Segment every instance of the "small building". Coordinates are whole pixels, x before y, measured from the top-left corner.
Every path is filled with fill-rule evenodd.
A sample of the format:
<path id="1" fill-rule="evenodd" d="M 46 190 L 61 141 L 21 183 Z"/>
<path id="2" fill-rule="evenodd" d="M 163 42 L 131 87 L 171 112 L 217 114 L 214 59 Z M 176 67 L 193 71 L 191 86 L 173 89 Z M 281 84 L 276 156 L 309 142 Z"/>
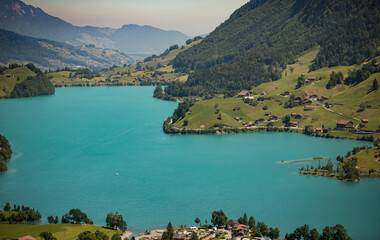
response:
<path id="1" fill-rule="evenodd" d="M 368 124 L 369 120 L 367 119 L 363 119 L 360 121 L 364 124 Z"/>
<path id="2" fill-rule="evenodd" d="M 120 82 L 119 80 L 113 80 L 112 83 L 116 84 Z"/>
<path id="3" fill-rule="evenodd" d="M 297 96 L 294 100 L 295 102 L 299 102 L 302 101 L 302 98 L 298 96 L 298 98 Z"/>
<path id="4" fill-rule="evenodd" d="M 14 77 L 13 76 L 12 74 L 5 74 L 5 77 L 10 78 Z"/>
<path id="5" fill-rule="evenodd" d="M 337 122 L 337 129 L 343 129 L 352 128 L 354 127 L 353 122 L 346 120 L 341 120 Z"/>
<path id="6" fill-rule="evenodd" d="M 304 111 L 313 111 L 314 109 L 314 107 L 310 105 L 306 105 L 305 107 L 304 105 Z"/>
<path id="7" fill-rule="evenodd" d="M 318 80 L 317 77 L 309 77 L 306 79 L 306 83 L 309 84 Z"/>
<path id="8" fill-rule="evenodd" d="M 26 236 L 22 236 L 24 237 L 17 238 L 17 240 L 38 240 L 33 237 L 29 235 Z"/>
<path id="9" fill-rule="evenodd" d="M 291 113 L 291 117 L 296 117 L 297 115 L 297 113 Z"/>
<path id="10" fill-rule="evenodd" d="M 252 122 L 250 122 L 246 125 L 249 127 L 253 127 L 254 125 L 254 123 Z"/>
<path id="11" fill-rule="evenodd" d="M 289 97 L 293 94 L 288 91 L 286 91 L 280 94 L 280 95 L 285 97 Z"/>
<path id="12" fill-rule="evenodd" d="M 313 101 L 309 99 L 305 99 L 307 100 L 304 100 L 304 104 L 311 104 L 312 102 Z"/>
<path id="13" fill-rule="evenodd" d="M 265 96 L 269 94 L 265 91 L 262 91 L 261 94 L 263 96 Z"/>
<path id="14" fill-rule="evenodd" d="M 97 82 L 101 83 L 104 83 L 106 81 L 102 79 Z"/>
<path id="15" fill-rule="evenodd" d="M 333 105 L 333 103 L 329 102 L 325 102 L 325 107 L 327 108 L 331 108 Z"/>
<path id="16" fill-rule="evenodd" d="M 323 131 L 323 129 L 321 128 L 317 128 L 314 130 L 318 133 L 322 133 Z"/>
<path id="17" fill-rule="evenodd" d="M 291 128 L 297 128 L 298 126 L 298 122 L 294 121 L 289 121 L 291 122 L 287 122 L 285 126 Z"/>
<path id="18" fill-rule="evenodd" d="M 178 234 L 174 234 L 172 238 L 174 240 L 187 240 L 191 238 L 186 234 L 182 233 L 176 233 Z"/>
<path id="19" fill-rule="evenodd" d="M 329 133 L 331 130 L 331 128 L 325 128 L 327 127 L 323 128 L 323 133 Z"/>
<path id="20" fill-rule="evenodd" d="M 242 118 L 240 117 L 235 117 L 235 120 L 238 121 L 242 121 Z"/>
<path id="21" fill-rule="evenodd" d="M 226 224 L 227 228 L 227 229 L 231 230 L 236 226 L 240 224 L 240 223 L 234 220 L 230 219 L 231 220 L 228 220 Z"/>
<path id="22" fill-rule="evenodd" d="M 267 116 L 271 115 L 271 112 L 265 112 L 265 116 Z"/>
<path id="23" fill-rule="evenodd" d="M 255 120 L 255 124 L 264 124 L 265 123 L 265 119 L 264 118 L 260 118 L 260 119 Z"/>
<path id="24" fill-rule="evenodd" d="M 242 91 L 238 94 L 238 97 L 242 97 L 242 98 L 246 97 L 250 97 L 252 94 L 250 91 L 244 90 Z"/>
<path id="25" fill-rule="evenodd" d="M 303 115 L 301 114 L 297 114 L 295 117 L 295 119 L 303 119 Z"/>
<path id="26" fill-rule="evenodd" d="M 273 115 L 269 117 L 269 121 L 279 121 L 279 118 L 277 116 Z"/>
<path id="27" fill-rule="evenodd" d="M 318 100 L 318 96 L 315 94 L 314 94 L 310 96 L 309 99 L 314 101 Z"/>
<path id="28" fill-rule="evenodd" d="M 321 99 L 324 100 L 328 100 L 330 98 L 326 96 L 321 96 Z"/>
<path id="29" fill-rule="evenodd" d="M 242 224 L 241 224 L 234 226 L 232 229 L 233 234 L 236 236 L 244 236 L 248 234 L 249 230 L 247 226 Z"/>

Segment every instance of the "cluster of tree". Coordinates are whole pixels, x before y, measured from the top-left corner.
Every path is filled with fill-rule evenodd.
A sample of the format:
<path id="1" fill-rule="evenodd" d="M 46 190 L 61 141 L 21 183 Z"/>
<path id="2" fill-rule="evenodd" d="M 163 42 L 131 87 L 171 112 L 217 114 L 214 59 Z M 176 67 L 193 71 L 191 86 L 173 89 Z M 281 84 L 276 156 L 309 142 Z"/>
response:
<path id="1" fill-rule="evenodd" d="M 10 145 L 8 141 L 4 136 L 0 134 L 0 172 L 3 171 L 7 171 L 8 169 L 6 165 L 6 163 L 10 158 L 12 154 L 12 150 Z"/>
<path id="2" fill-rule="evenodd" d="M 108 214 L 106 218 L 106 226 L 113 229 L 118 229 L 124 232 L 125 231 L 127 230 L 127 225 L 125 221 L 123 219 L 122 215 L 117 213 L 117 211 L 114 215 L 112 212 Z"/>
<path id="3" fill-rule="evenodd" d="M 324 67 L 358 64 L 368 58 L 372 58 L 378 54 L 377 47 L 380 42 L 380 34 L 376 11 L 380 6 L 379 1 L 373 0 L 364 2 L 335 0 L 322 2 L 310 1 L 268 1 L 251 1 L 233 13 L 231 17 L 222 24 L 199 44 L 179 54 L 173 61 L 173 66 L 183 71 L 193 70 L 197 71 L 189 76 L 189 82 L 183 83 L 184 87 L 181 91 L 172 93 L 173 97 L 186 95 L 184 91 L 191 92 L 188 88 L 202 87 L 194 92 L 199 95 L 205 92 L 213 92 L 222 93 L 226 90 L 235 90 L 248 89 L 263 82 L 279 79 L 283 70 L 287 64 L 293 63 L 295 58 L 310 49 L 319 46 L 320 50 L 317 57 L 309 70 L 314 70 Z M 176 86 L 168 86 L 168 91 Z"/>
<path id="4" fill-rule="evenodd" d="M 105 233 L 98 230 L 96 230 L 95 233 L 90 232 L 92 231 L 87 231 L 83 232 L 78 235 L 77 240 L 109 240 L 109 237 Z M 112 237 L 111 240 L 121 240 L 121 236 L 119 234 L 115 233 Z"/>
<path id="5" fill-rule="evenodd" d="M 89 79 L 91 79 L 95 77 L 96 75 L 93 71 L 87 68 L 83 68 L 85 69 L 78 69 L 74 71 L 74 76 L 79 78 L 80 79 L 84 78 Z M 99 74 L 98 76 L 100 76 Z"/>
<path id="6" fill-rule="evenodd" d="M 305 75 L 301 75 L 297 80 L 297 82 L 296 89 L 300 88 L 306 84 L 306 77 Z"/>
<path id="7" fill-rule="evenodd" d="M 296 101 L 295 99 L 297 98 L 293 95 L 291 95 L 288 101 L 284 104 L 284 108 L 291 108 L 296 107 L 302 105 L 304 105 L 304 103 L 301 99 L 301 101 Z"/>
<path id="8" fill-rule="evenodd" d="M 309 226 L 305 224 L 304 226 L 299 227 L 295 229 L 293 233 L 287 234 L 289 233 L 286 234 L 285 239 L 290 240 L 306 239 L 311 240 L 352 240 L 352 239 L 347 233 L 346 229 L 342 225 L 338 224 L 336 226 L 332 227 L 327 226 L 323 229 L 323 233 L 320 235 L 318 231 L 314 228 L 310 230 Z"/>
<path id="9" fill-rule="evenodd" d="M 37 211 L 29 207 L 21 206 L 16 206 L 15 204 L 12 210 L 10 203 L 8 201 L 3 208 L 4 212 L 11 212 L 10 215 L 6 216 L 3 212 L 0 212 L 0 222 L 11 223 L 29 222 L 36 221 L 40 220 L 42 218 L 41 214 Z"/>
<path id="10" fill-rule="evenodd" d="M 161 86 L 162 85 L 158 85 L 155 89 L 153 93 L 153 96 L 154 98 L 163 99 L 163 90 Z"/>
<path id="11" fill-rule="evenodd" d="M 342 72 L 335 73 L 334 71 L 330 74 L 330 78 L 329 81 L 326 86 L 327 89 L 330 89 L 336 86 L 337 85 L 338 85 L 342 84 L 344 77 Z"/>
<path id="12" fill-rule="evenodd" d="M 42 238 L 40 239 L 47 240 L 57 240 L 57 238 L 53 236 L 54 235 L 50 232 L 43 232 L 38 235 Z"/>
<path id="13" fill-rule="evenodd" d="M 378 89 L 378 84 L 377 79 L 374 79 L 372 85 L 372 86 L 368 91 L 368 93 L 375 91 L 379 90 Z"/>
<path id="14" fill-rule="evenodd" d="M 190 107 L 194 105 L 194 103 L 189 101 L 184 101 L 186 102 L 179 103 L 178 107 L 175 109 L 172 117 L 173 123 L 174 123 L 181 119 L 185 117 L 187 112 L 189 111 Z"/>
<path id="15" fill-rule="evenodd" d="M 38 96 L 43 95 L 51 95 L 55 93 L 55 91 L 54 87 L 47 77 L 41 70 L 37 68 L 32 64 L 27 64 L 26 67 L 27 67 L 32 71 L 36 73 L 36 77 L 30 77 L 30 76 L 24 81 L 20 83 L 17 83 L 14 88 L 10 95 L 11 98 L 28 97 Z"/>
<path id="16" fill-rule="evenodd" d="M 63 223 L 68 223 L 79 224 L 83 223 L 88 224 L 93 224 L 93 221 L 87 217 L 87 214 L 78 209 L 71 209 L 69 212 L 62 216 L 61 221 Z"/>
<path id="17" fill-rule="evenodd" d="M 203 37 L 201 36 L 197 36 L 192 39 L 188 39 L 186 42 L 187 45 L 191 44 L 193 42 L 197 41 L 201 39 L 203 39 Z"/>
<path id="18" fill-rule="evenodd" d="M 379 72 L 380 72 L 380 70 L 379 66 L 376 66 L 376 61 L 374 60 L 370 63 L 368 63 L 362 67 L 363 68 L 357 70 L 349 71 L 348 77 L 344 80 L 344 83 L 347 85 L 354 85 L 359 83 L 369 78 L 371 74 L 373 74 Z"/>

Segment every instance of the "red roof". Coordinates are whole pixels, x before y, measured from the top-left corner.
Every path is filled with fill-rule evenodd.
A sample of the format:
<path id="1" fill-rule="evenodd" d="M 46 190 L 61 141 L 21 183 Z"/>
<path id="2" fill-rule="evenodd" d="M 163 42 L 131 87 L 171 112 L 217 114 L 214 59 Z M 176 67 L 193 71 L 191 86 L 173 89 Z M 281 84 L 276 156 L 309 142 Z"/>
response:
<path id="1" fill-rule="evenodd" d="M 364 123 L 368 123 L 370 121 L 367 119 L 362 119 L 363 124 Z"/>

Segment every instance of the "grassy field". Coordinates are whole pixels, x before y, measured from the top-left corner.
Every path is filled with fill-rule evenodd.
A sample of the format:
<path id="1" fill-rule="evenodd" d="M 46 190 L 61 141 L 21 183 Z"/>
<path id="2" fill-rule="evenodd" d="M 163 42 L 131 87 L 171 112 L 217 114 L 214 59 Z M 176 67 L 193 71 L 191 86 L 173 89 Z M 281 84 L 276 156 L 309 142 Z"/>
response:
<path id="1" fill-rule="evenodd" d="M 300 128 L 310 125 L 316 128 L 320 128 L 325 127 L 334 129 L 338 120 L 347 120 L 352 121 L 355 125 L 359 125 L 362 119 L 368 119 L 369 123 L 361 130 L 377 131 L 380 126 L 380 90 L 368 93 L 374 79 L 380 79 L 380 73 L 373 74 L 370 78 L 354 86 L 341 85 L 331 89 L 326 89 L 325 85 L 329 82 L 329 77 L 332 71 L 338 72 L 341 71 L 346 77 L 349 71 L 360 68 L 362 66 L 342 66 L 331 68 L 324 68 L 310 73 L 308 67 L 316 56 L 319 50 L 314 50 L 300 57 L 295 64 L 289 65 L 284 72 L 281 80 L 265 83 L 251 90 L 256 100 L 264 90 L 268 95 L 264 97 L 270 99 L 253 106 L 247 104 L 240 98 L 235 97 L 226 99 L 215 99 L 196 102 L 187 114 L 185 118 L 180 120 L 173 125 L 178 128 L 195 129 L 210 128 L 216 124 L 223 124 L 235 128 L 243 127 L 242 123 L 235 120 L 235 117 L 241 117 L 243 122 L 254 122 L 256 119 L 263 118 L 268 121 L 269 116 L 264 116 L 267 111 L 281 119 L 292 113 L 303 114 L 303 119 L 297 119 L 292 118 L 291 121 L 297 121 Z M 284 105 L 290 99 L 279 94 L 285 91 L 289 91 L 295 96 L 303 97 L 308 95 L 317 94 L 319 97 L 326 96 L 330 99 L 326 100 L 333 103 L 332 110 L 336 112 L 344 114 L 344 116 L 329 111 L 321 106 L 327 101 L 314 101 L 310 105 L 314 106 L 314 111 L 304 111 L 304 106 L 284 109 Z M 308 77 L 316 77 L 320 79 L 319 81 L 305 85 L 296 90 L 297 80 L 300 75 L 304 74 Z M 357 138 L 363 136 L 358 134 L 353 134 L 347 131 L 332 131 L 331 135 L 343 138 Z M 273 123 L 275 127 L 283 127 L 284 123 L 281 120 Z M 374 138 L 379 138 L 380 134 L 373 133 Z M 183 126 L 186 119 L 188 123 L 188 126 Z M 363 111 L 361 105 L 366 105 Z M 264 125 L 268 125 L 266 121 Z"/>
<path id="2" fill-rule="evenodd" d="M 360 171 L 363 172 L 368 172 L 369 169 L 373 169 L 380 173 L 380 157 L 375 157 L 376 152 L 377 154 L 380 153 L 380 150 L 379 150 L 374 147 L 373 148 L 367 149 L 361 151 L 355 155 L 351 156 L 354 157 L 356 157 L 358 160 L 357 166 L 358 166 Z"/>
<path id="3" fill-rule="evenodd" d="M 79 234 L 85 231 L 89 231 L 94 232 L 98 230 L 107 234 L 111 238 L 113 234 L 121 232 L 119 231 L 111 230 L 103 228 L 98 226 L 88 225 L 62 224 L 37 225 L 24 224 L 0 224 L 0 238 L 17 238 L 23 236 L 30 235 L 38 239 L 41 232 L 52 232 L 53 236 L 60 240 L 72 240 L 76 239 Z"/>
<path id="4" fill-rule="evenodd" d="M 32 71 L 26 67 L 19 67 L 21 68 L 8 69 L 4 71 L 4 75 L 0 75 L 0 97 L 9 96 L 10 94 L 13 90 L 15 85 L 23 81 L 29 76 L 35 76 L 36 74 Z M 4 76 L 7 74 L 11 74 L 12 76 L 13 77 L 8 77 Z"/>

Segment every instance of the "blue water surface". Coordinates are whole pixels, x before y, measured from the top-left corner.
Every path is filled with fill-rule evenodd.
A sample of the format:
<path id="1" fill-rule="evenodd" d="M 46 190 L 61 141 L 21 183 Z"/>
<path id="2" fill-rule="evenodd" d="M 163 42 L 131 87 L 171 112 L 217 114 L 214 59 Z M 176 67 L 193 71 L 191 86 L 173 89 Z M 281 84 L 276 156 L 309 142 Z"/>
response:
<path id="1" fill-rule="evenodd" d="M 222 209 L 228 217 L 236 219 L 246 213 L 271 226 L 280 228 L 282 236 L 305 223 L 321 231 L 327 225 L 343 224 L 355 239 L 377 239 L 380 233 L 380 179 L 364 179 L 359 183 L 350 183 L 328 178 L 296 175 L 297 169 L 305 165 L 289 164 L 280 164 L 276 162 L 315 157 L 334 157 L 344 154 L 356 146 L 368 145 L 368 142 L 317 138 L 291 133 L 256 133 L 225 135 L 168 135 L 162 132 L 163 121 L 171 115 L 177 104 L 151 98 L 154 87 L 108 87 L 104 88 L 74 88 L 56 89 L 56 95 L 32 98 L 0 100 L 0 133 L 8 138 L 14 151 L 12 158 L 8 163 L 9 171 L 0 175 L 0 205 L 10 202 L 34 207 L 42 213 L 45 224 L 47 215 L 61 216 L 73 208 L 81 208 L 97 225 L 104 225 L 107 213 L 118 211 L 126 219 L 129 229 L 137 233 L 146 229 L 163 227 L 171 220 L 175 226 L 193 224 L 196 217 L 210 223 L 212 211 Z M 318 161 L 314 161 L 314 166 L 318 166 Z"/>

